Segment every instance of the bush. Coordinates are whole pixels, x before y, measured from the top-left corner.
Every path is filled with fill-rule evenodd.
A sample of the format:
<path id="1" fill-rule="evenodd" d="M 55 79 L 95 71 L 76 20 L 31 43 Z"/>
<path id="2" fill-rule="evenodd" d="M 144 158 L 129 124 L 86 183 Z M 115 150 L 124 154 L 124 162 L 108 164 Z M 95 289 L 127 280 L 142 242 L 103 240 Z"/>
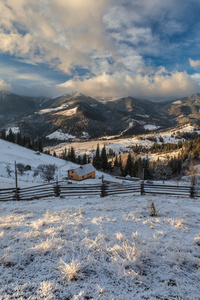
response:
<path id="1" fill-rule="evenodd" d="M 7 172 L 9 177 L 11 176 L 12 171 L 9 164 L 8 166 L 7 164 L 6 169 Z"/>
<path id="2" fill-rule="evenodd" d="M 20 163 L 19 163 L 16 165 L 18 173 L 21 175 L 23 175 L 26 170 L 26 166 L 24 164 Z"/>
<path id="3" fill-rule="evenodd" d="M 31 166 L 30 165 L 26 165 L 25 168 L 26 171 L 30 171 L 31 170 Z"/>
<path id="4" fill-rule="evenodd" d="M 157 216 L 157 211 L 155 207 L 154 202 L 151 202 L 150 207 L 150 212 L 149 210 L 150 216 Z"/>
<path id="5" fill-rule="evenodd" d="M 34 173 L 36 174 L 40 174 L 41 178 L 44 179 L 44 180 L 49 182 L 54 179 L 55 172 L 57 168 L 55 165 L 56 164 L 50 164 L 48 165 L 42 164 L 38 166 Z"/>

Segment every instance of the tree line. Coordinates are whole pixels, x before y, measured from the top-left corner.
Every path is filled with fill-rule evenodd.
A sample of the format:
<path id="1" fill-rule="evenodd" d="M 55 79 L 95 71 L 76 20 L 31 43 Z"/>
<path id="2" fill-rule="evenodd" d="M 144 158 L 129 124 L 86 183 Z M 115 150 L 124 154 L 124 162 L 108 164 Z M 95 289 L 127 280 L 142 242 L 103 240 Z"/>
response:
<path id="1" fill-rule="evenodd" d="M 181 141 L 176 144 L 167 143 L 158 144 L 154 143 L 152 147 L 148 149 L 141 146 L 134 146 L 132 151 L 125 153 L 116 154 L 111 148 L 107 151 L 105 146 L 100 150 L 98 143 L 92 158 L 85 154 L 82 156 L 77 156 L 73 147 L 67 150 L 65 149 L 60 158 L 79 164 L 85 164 L 91 162 L 96 169 L 118 176 L 122 176 L 124 177 L 128 175 L 132 177 L 137 177 L 141 179 L 158 179 L 165 180 L 173 178 L 178 178 L 186 172 L 188 167 L 191 162 L 195 164 L 200 163 L 200 137 L 193 140 L 182 142 Z M 147 157 L 152 153 L 166 153 L 174 150 L 179 150 L 178 154 L 173 156 L 168 155 L 166 160 L 160 160 L 159 157 L 156 161 L 152 161 Z"/>
<path id="2" fill-rule="evenodd" d="M 29 136 L 23 135 L 22 136 L 21 132 L 13 133 L 12 129 L 9 129 L 9 131 L 7 134 L 5 129 L 3 129 L 0 134 L 0 138 L 7 141 L 11 142 L 35 151 L 43 152 L 43 149 L 42 140 L 39 138 L 35 140 L 35 139 L 30 140 Z"/>

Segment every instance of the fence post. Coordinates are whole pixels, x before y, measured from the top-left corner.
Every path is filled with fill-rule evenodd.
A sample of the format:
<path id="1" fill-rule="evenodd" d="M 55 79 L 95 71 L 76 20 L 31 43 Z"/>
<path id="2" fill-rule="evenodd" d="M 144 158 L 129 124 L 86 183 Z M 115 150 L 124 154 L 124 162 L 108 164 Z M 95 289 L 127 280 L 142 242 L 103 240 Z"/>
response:
<path id="1" fill-rule="evenodd" d="M 194 198 L 195 196 L 195 186 L 193 185 L 191 185 L 190 190 L 190 198 Z"/>
<path id="2" fill-rule="evenodd" d="M 58 183 L 58 182 L 57 180 L 55 187 L 54 185 L 54 189 L 55 197 L 60 197 L 60 193 L 61 191 L 60 187 Z"/>
<path id="3" fill-rule="evenodd" d="M 20 199 L 20 188 L 16 188 L 14 191 L 14 200 L 19 201 Z"/>
<path id="4" fill-rule="evenodd" d="M 18 200 L 19 200 L 19 192 L 18 185 L 17 170 L 17 165 L 15 160 L 15 199 Z"/>
<path id="5" fill-rule="evenodd" d="M 142 181 L 141 184 L 141 195 L 144 195 L 144 181 Z"/>
<path id="6" fill-rule="evenodd" d="M 107 186 L 105 182 L 104 181 L 104 177 L 102 174 L 102 179 L 101 192 L 100 196 L 103 197 L 107 196 Z"/>

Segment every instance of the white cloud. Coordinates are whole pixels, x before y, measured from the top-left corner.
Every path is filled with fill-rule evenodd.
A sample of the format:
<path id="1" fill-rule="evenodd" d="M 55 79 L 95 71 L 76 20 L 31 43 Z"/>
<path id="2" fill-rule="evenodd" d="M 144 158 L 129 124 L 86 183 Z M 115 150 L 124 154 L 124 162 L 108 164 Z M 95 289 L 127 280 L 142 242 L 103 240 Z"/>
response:
<path id="1" fill-rule="evenodd" d="M 180 72 L 176 71 L 168 73 L 163 67 L 155 72 L 146 73 L 146 76 L 142 71 L 133 75 L 126 73 L 116 73 L 113 75 L 105 74 L 105 73 L 99 76 L 88 79 L 82 80 L 77 79 L 68 81 L 65 83 L 59 86 L 63 91 L 67 89 L 69 91 L 79 91 L 86 94 L 93 96 L 132 96 L 138 98 L 143 98 L 155 100 L 165 100 L 180 97 L 194 93 L 199 91 L 200 86 L 185 72 Z"/>
<path id="2" fill-rule="evenodd" d="M 191 67 L 195 69 L 200 67 L 200 60 L 192 60 L 190 57 L 189 62 Z"/>
<path id="3" fill-rule="evenodd" d="M 7 63 L 5 62 L 1 64 L 0 73 L 0 78 L 4 78 L 4 80 L 0 80 L 0 90 L 6 90 L 11 91 L 17 94 L 23 95 L 38 96 L 56 96 L 61 92 L 56 88 L 57 81 L 48 78 L 43 74 L 29 70 L 25 69 L 22 66 L 21 68 L 5 64 Z"/>
<path id="4" fill-rule="evenodd" d="M 152 72 L 151 63 L 159 57 L 170 57 L 172 50 L 178 50 L 176 43 L 167 43 L 168 38 L 175 34 L 183 33 L 185 28 L 181 22 L 182 18 L 175 18 L 186 8 L 187 4 L 180 5 L 180 0 L 170 0 L 166 1 L 154 0 L 102 0 L 98 1 L 92 0 L 42 0 L 38 1 L 32 0 L 0 0 L 0 7 L 1 14 L 0 23 L 0 53 L 9 53 L 14 56 L 15 60 L 35 66 L 46 63 L 54 69 L 76 76 L 66 83 L 59 86 L 57 90 L 65 88 L 76 90 L 92 95 L 118 96 L 131 95 L 138 98 L 163 99 L 173 98 L 195 92 L 199 89 L 197 76 L 190 77 L 186 72 L 175 71 L 170 73 L 162 69 Z M 26 74 L 21 70 L 15 70 L 3 76 L 3 70 L 0 69 L 0 76 L 18 90 L 17 83 L 25 91 L 34 92 L 36 85 L 38 84 L 37 92 L 45 92 L 54 88 L 56 81 L 51 81 L 30 71 Z M 190 59 L 190 65 L 194 68 L 200 67 L 200 61 Z M 77 70 L 81 67 L 86 70 L 80 78 Z"/>
<path id="5" fill-rule="evenodd" d="M 0 79 L 0 90 L 4 90 L 9 91 L 11 90 L 11 88 L 10 84 L 6 83 L 3 79 Z"/>
<path id="6" fill-rule="evenodd" d="M 200 85 L 200 73 L 196 73 L 192 75 L 191 74 L 191 78 L 194 80 Z"/>
<path id="7" fill-rule="evenodd" d="M 1 16 L 0 21 L 0 52 L 13 54 L 18 58 L 22 58 L 32 64 L 43 63 L 48 63 L 51 67 L 59 69 L 65 73 L 69 73 L 79 65 L 93 71 L 97 70 L 96 66 L 96 57 L 100 58 L 105 55 L 104 63 L 110 70 L 104 69 L 104 72 L 112 72 L 112 65 L 106 65 L 106 60 L 112 54 L 114 62 L 127 65 L 126 61 L 129 60 L 132 64 L 127 68 L 136 68 L 136 60 L 140 60 L 139 64 L 141 64 L 143 54 L 159 54 L 159 41 L 158 37 L 153 35 L 147 21 L 153 16 L 161 16 L 163 11 L 171 9 L 174 1 L 170 0 L 165 3 L 158 0 L 123 1 L 103 0 L 99 1 L 89 0 L 82 1 L 78 0 L 43 0 L 39 1 L 31 0 L 1 0 L 0 5 Z M 130 49 L 127 57 L 124 51 L 125 43 L 134 44 L 135 46 L 131 53 Z M 180 30 L 180 24 L 172 20 L 171 27 Z"/>
<path id="8" fill-rule="evenodd" d="M 38 3 L 34 0 L 2 0 L 0 4 L 1 17 L 0 22 L 0 52 L 8 53 L 31 60 L 35 63 L 46 62 L 53 66 L 65 72 L 70 72 L 70 69 L 77 65 L 91 65 L 91 60 L 90 56 L 92 52 L 102 52 L 109 47 L 105 35 L 105 28 L 102 19 L 103 13 L 110 3 L 110 0 L 103 0 L 99 1 L 87 0 L 83 1 L 75 0 L 43 0 Z"/>

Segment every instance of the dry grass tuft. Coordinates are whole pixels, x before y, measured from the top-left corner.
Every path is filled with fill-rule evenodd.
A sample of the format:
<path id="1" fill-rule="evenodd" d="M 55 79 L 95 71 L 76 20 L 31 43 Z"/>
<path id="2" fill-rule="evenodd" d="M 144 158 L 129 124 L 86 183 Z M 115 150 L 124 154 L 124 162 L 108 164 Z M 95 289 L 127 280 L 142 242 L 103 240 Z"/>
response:
<path id="1" fill-rule="evenodd" d="M 70 264 L 65 263 L 61 258 L 60 262 L 59 269 L 64 280 L 65 280 L 68 282 L 78 279 L 80 277 L 82 277 L 84 269 L 85 270 L 87 266 L 88 265 L 81 262 L 73 259 Z"/>
<path id="2" fill-rule="evenodd" d="M 195 244 L 199 246 L 200 246 L 200 236 L 196 236 L 194 240 L 195 240 Z"/>
<path id="3" fill-rule="evenodd" d="M 157 216 L 157 211 L 155 207 L 154 202 L 151 202 L 150 206 L 149 211 L 150 216 L 154 217 Z"/>
<path id="4" fill-rule="evenodd" d="M 175 220 L 170 218 L 169 220 L 171 224 L 171 225 L 178 229 L 188 229 L 186 228 L 188 227 L 184 226 L 185 220 L 183 219 L 175 219 Z"/>

